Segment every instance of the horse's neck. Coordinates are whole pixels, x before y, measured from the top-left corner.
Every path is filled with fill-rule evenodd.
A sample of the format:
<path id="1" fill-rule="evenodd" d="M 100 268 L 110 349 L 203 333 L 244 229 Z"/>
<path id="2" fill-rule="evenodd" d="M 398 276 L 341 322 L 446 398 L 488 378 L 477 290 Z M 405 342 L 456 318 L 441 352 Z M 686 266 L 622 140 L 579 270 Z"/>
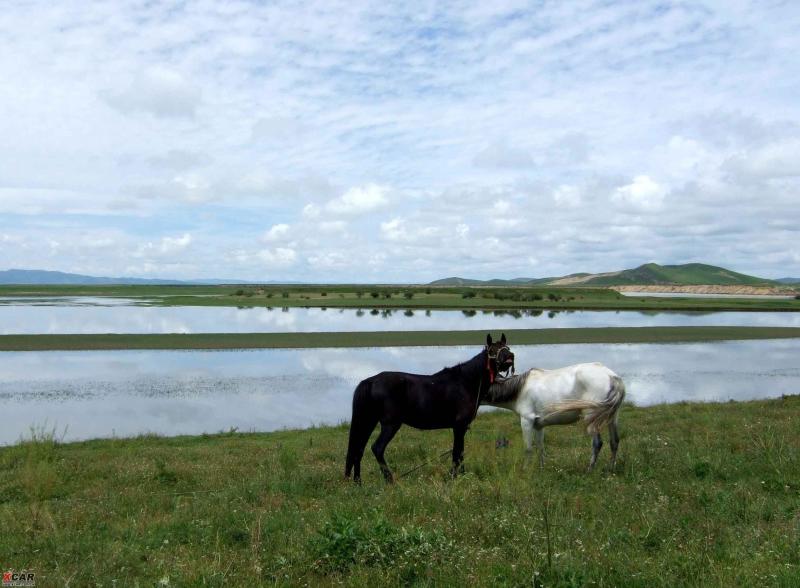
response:
<path id="1" fill-rule="evenodd" d="M 476 387 L 483 383 L 486 360 L 486 352 L 481 352 L 470 360 L 449 368 L 447 368 L 433 375 L 449 378 L 454 377 L 462 382 L 471 392 L 473 387 Z"/>
<path id="2" fill-rule="evenodd" d="M 522 391 L 529 372 L 518 375 L 511 376 L 499 382 L 496 382 L 489 387 L 485 395 L 482 396 L 481 403 L 482 404 L 504 408 L 509 408 L 516 403 Z"/>

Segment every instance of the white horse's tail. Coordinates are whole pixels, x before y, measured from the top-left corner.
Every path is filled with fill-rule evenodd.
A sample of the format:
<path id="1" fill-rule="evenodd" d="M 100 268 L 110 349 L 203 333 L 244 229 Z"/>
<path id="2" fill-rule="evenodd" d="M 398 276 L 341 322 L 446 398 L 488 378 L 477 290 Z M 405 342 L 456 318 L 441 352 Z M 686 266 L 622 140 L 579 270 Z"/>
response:
<path id="1" fill-rule="evenodd" d="M 581 400 L 574 400 L 558 403 L 554 406 L 554 410 L 547 414 L 547 418 L 569 411 L 589 411 L 584 417 L 587 427 L 587 432 L 591 434 L 597 433 L 614 418 L 625 397 L 625 388 L 623 380 L 618 375 L 610 375 L 611 386 L 605 399 L 601 401 Z"/>

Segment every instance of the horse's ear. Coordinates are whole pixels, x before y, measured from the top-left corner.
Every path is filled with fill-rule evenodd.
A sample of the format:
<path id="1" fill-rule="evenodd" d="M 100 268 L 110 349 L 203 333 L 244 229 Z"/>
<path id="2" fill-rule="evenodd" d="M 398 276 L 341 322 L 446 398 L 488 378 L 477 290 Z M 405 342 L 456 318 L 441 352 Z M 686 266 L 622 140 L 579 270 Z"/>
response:
<path id="1" fill-rule="evenodd" d="M 505 333 L 502 333 L 500 342 L 504 345 L 506 344 L 506 338 Z"/>
<path id="2" fill-rule="evenodd" d="M 491 334 L 488 334 L 487 332 L 487 337 L 486 342 L 487 346 L 491 346 L 492 344 L 492 339 Z"/>

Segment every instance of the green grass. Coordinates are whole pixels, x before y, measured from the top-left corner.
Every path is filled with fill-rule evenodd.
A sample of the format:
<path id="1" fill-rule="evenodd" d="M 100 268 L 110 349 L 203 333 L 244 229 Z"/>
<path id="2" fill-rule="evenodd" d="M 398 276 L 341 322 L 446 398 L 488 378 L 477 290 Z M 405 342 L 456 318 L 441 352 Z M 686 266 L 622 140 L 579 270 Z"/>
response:
<path id="1" fill-rule="evenodd" d="M 168 306 L 305 307 L 340 308 L 478 309 L 501 310 L 538 309 L 543 310 L 625 310 L 742 311 L 800 311 L 800 301 L 791 299 L 720 299 L 637 297 L 624 296 L 615 291 L 603 288 L 561 287 L 446 287 L 381 285 L 239 286 L 0 286 L 0 296 L 109 296 L 139 298 L 148 304 Z"/>
<path id="2" fill-rule="evenodd" d="M 38 586 L 255 586 L 259 585 L 628 586 L 797 586 L 800 572 L 800 439 L 797 433 L 800 396 L 775 400 L 719 404 L 681 404 L 648 408 L 622 407 L 620 460 L 615 474 L 603 470 L 609 456 L 605 447 L 596 472 L 585 474 L 591 440 L 575 426 L 547 429 L 548 460 L 543 470 L 525 461 L 517 419 L 508 413 L 480 414 L 466 440 L 466 475 L 450 481 L 446 463 L 435 461 L 386 488 L 371 454 L 365 455 L 362 488 L 341 480 L 347 436 L 347 426 L 258 434 L 225 434 L 170 438 L 152 436 L 62 444 L 42 430 L 31 441 L 0 449 L 0 559 L 4 568 L 35 570 Z M 450 431 L 423 432 L 404 427 L 390 446 L 386 458 L 399 474 L 449 448 Z M 495 449 L 496 438 L 510 438 L 509 449 Z"/>
<path id="3" fill-rule="evenodd" d="M 69 350 L 140 349 L 221 349 L 417 346 L 437 346 L 482 344 L 487 332 L 483 330 L 460 331 L 390 331 L 356 332 L 260 333 L 151 334 L 110 334 L 0 335 L 0 351 Z M 628 327 L 537 329 L 509 329 L 505 330 L 511 344 L 647 343 L 694 342 L 728 340 L 789 338 L 800 338 L 800 327 L 758 327 L 708 326 L 704 327 Z"/>

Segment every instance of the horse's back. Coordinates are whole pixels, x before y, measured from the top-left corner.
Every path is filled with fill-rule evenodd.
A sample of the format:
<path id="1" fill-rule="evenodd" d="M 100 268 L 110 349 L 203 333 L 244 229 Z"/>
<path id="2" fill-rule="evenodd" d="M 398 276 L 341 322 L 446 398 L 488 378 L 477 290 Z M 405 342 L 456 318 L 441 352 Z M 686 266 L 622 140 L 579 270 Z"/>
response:
<path id="1" fill-rule="evenodd" d="M 463 387 L 456 382 L 445 381 L 435 375 L 425 375 L 402 372 L 382 372 L 362 381 L 356 390 L 363 386 L 369 388 L 368 398 L 363 401 L 386 420 L 405 423 L 417 428 L 425 429 L 451 427 L 457 421 L 471 416 L 475 407 L 474 402 L 467 402 Z"/>
<path id="2" fill-rule="evenodd" d="M 590 363 L 578 364 L 574 366 L 576 379 L 580 385 L 592 390 L 599 389 L 607 392 L 613 378 L 618 376 L 614 371 L 601 363 L 597 362 Z"/>
<path id="3" fill-rule="evenodd" d="M 613 378 L 618 376 L 609 368 L 598 362 L 577 364 L 549 370 L 539 370 L 532 372 L 526 384 L 534 398 L 538 399 L 541 404 L 546 405 L 571 399 L 594 399 L 599 395 L 604 395 L 608 392 Z"/>

